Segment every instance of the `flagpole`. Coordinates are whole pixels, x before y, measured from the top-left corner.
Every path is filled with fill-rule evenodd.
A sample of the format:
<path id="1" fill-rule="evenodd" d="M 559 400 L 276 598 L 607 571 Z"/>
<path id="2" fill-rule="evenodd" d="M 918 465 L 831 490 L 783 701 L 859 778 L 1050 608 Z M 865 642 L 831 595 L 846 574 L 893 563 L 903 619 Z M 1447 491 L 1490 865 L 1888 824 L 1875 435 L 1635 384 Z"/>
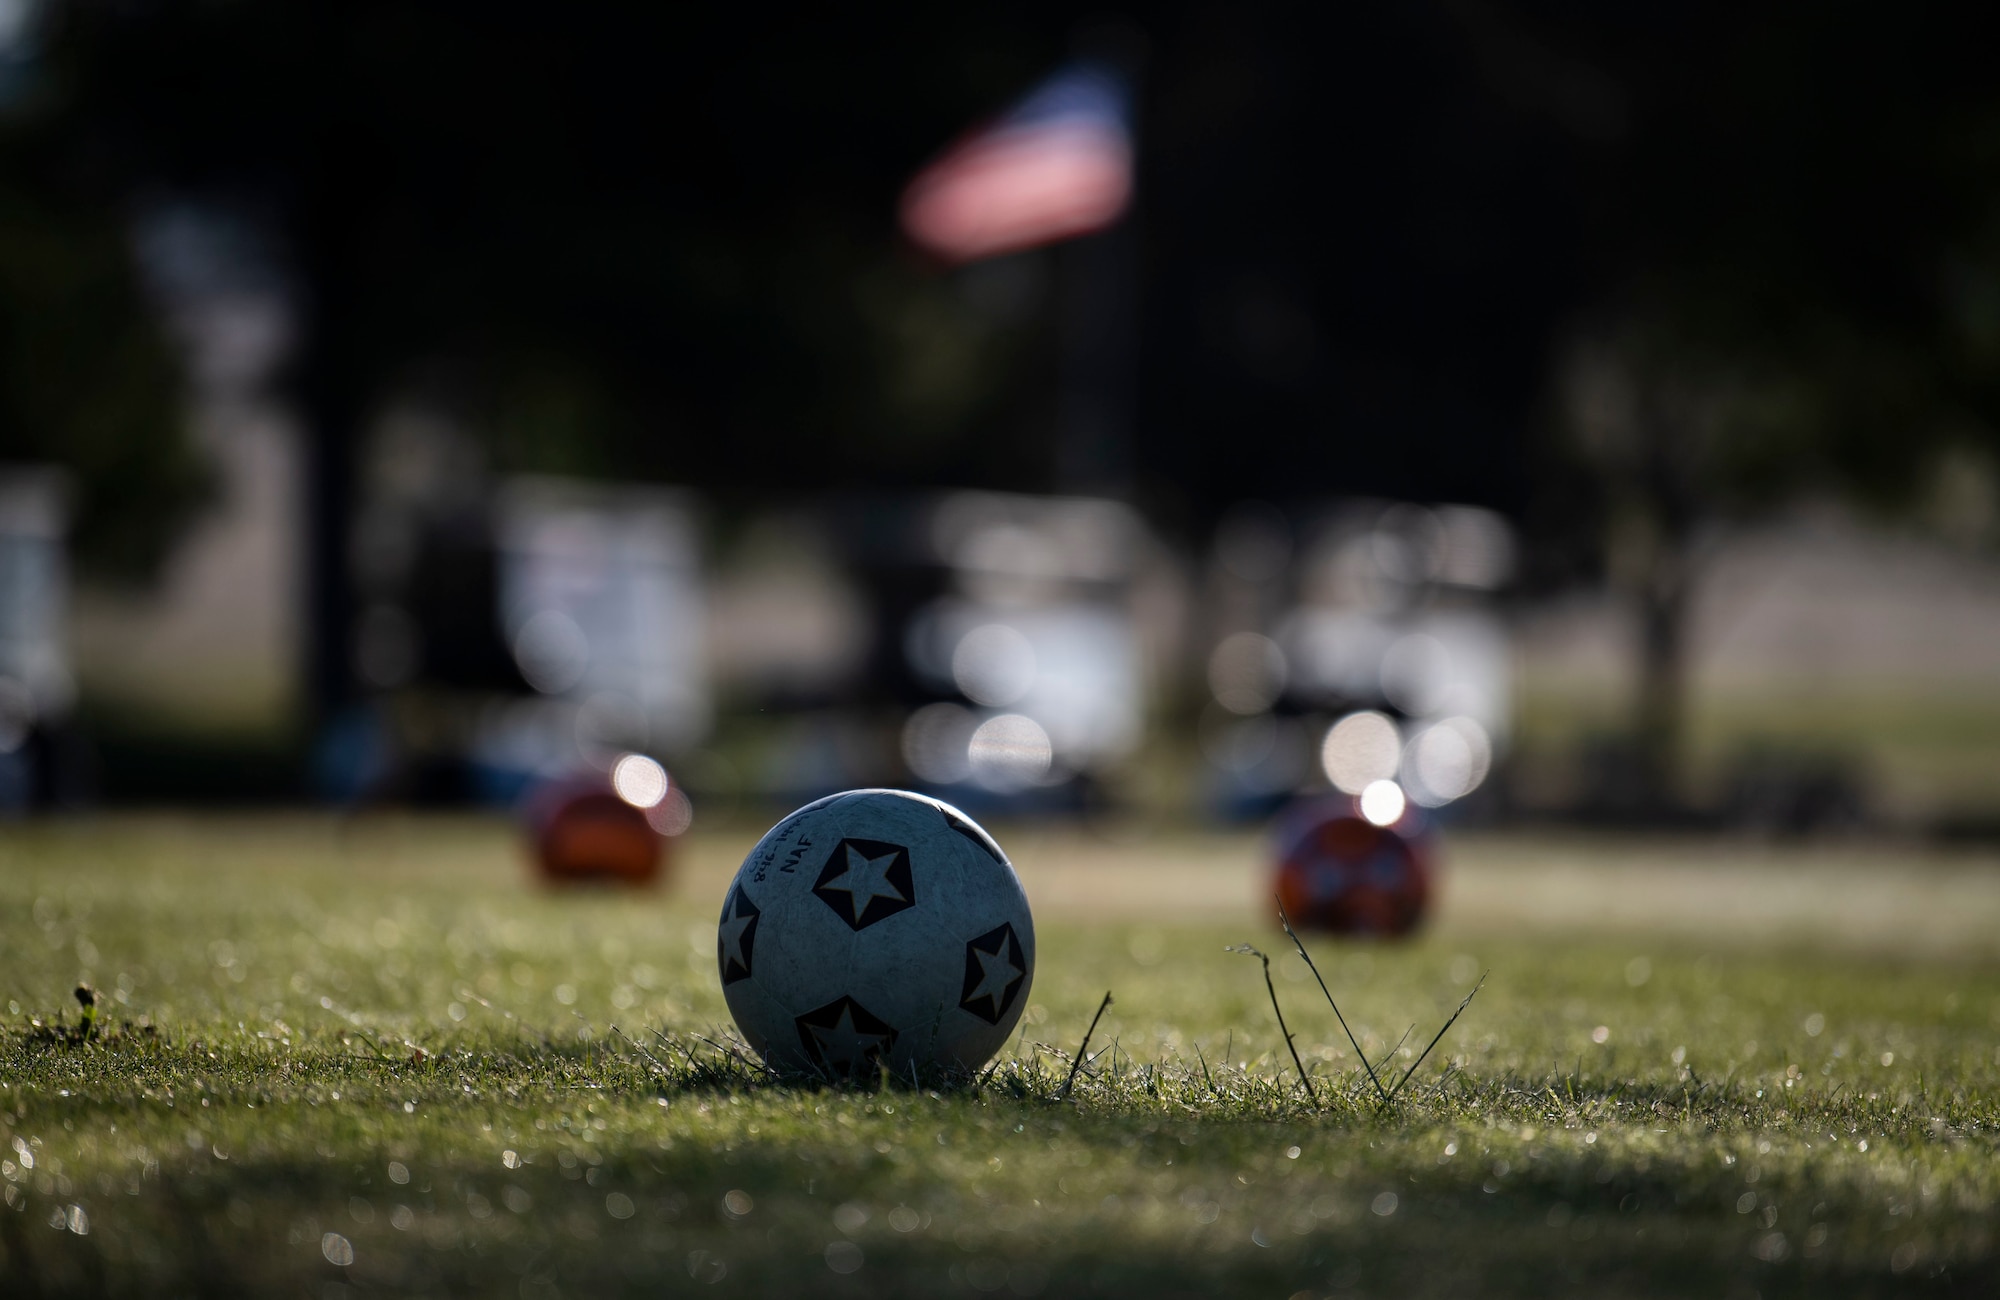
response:
<path id="1" fill-rule="evenodd" d="M 1055 480 L 1061 493 L 1130 499 L 1135 492 L 1138 337 L 1137 108 L 1141 38 L 1125 27 L 1099 27 L 1080 32 L 1075 42 L 1079 55 L 1113 70 L 1123 81 L 1134 172 L 1131 200 L 1119 220 L 1106 229 L 1057 249 L 1059 345 Z"/>
<path id="2" fill-rule="evenodd" d="M 1116 226 L 1063 247 L 1058 258 L 1060 329 L 1059 390 L 1057 412 L 1057 484 L 1064 493 L 1129 498 L 1135 478 L 1133 424 L 1136 389 L 1136 287 L 1133 219 L 1129 212 Z"/>

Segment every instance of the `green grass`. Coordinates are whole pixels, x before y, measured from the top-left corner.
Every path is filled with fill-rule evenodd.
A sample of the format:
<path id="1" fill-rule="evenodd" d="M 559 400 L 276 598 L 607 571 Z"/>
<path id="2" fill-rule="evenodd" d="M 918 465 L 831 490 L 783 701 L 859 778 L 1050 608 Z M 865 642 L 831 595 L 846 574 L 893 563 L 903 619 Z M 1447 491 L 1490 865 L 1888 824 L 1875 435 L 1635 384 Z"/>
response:
<path id="1" fill-rule="evenodd" d="M 1951 681 L 1855 683 L 1831 687 L 1806 681 L 1748 686 L 1696 682 L 1687 707 L 1686 795 L 1700 805 L 1721 799 L 1730 770 L 1751 754 L 1836 762 L 1858 783 L 1867 814 L 1894 826 L 1923 827 L 1969 818 L 1988 823 L 2000 808 L 2000 693 Z M 1592 746 L 1630 733 L 1631 692 L 1614 683 L 1544 677 L 1523 682 L 1513 767 L 1537 797 L 1558 803 L 1578 797 Z"/>
<path id="2" fill-rule="evenodd" d="M 706 832 L 684 846 L 679 881 L 662 895 L 546 894 L 527 885 L 504 827 L 484 822 L 270 820 L 31 825 L 0 834 L 0 1292 L 32 1294 L 508 1295 L 727 1294 L 1989 1295 L 2000 1280 L 2000 963 L 1974 932 L 1937 951 L 1901 912 L 1879 934 L 1831 927 L 1820 941 L 1741 909 L 1790 906 L 1780 883 L 1814 870 L 1815 855 L 1512 839 L 1462 845 L 1435 932 L 1406 947 L 1314 943 L 1315 955 L 1363 1042 L 1405 1064 L 1484 969 L 1490 981 L 1393 1109 L 1373 1104 L 1352 1052 L 1296 956 L 1274 961 L 1277 986 L 1319 1094 L 1308 1102 L 1277 1032 L 1255 960 L 1222 949 L 1246 938 L 1277 954 L 1285 942 L 1252 916 L 1254 842 L 1201 835 L 1110 843 L 1004 829 L 1038 908 L 1041 956 L 1023 1036 L 981 1092 L 775 1085 L 719 1047 L 728 1023 L 714 973 L 712 915 L 730 866 L 755 833 Z M 1828 890 L 1862 870 L 1890 871 L 1939 910 L 1992 905 L 1991 863 L 1932 863 L 1864 850 L 1828 856 Z M 1662 854 L 1648 879 L 1688 866 L 1733 928 L 1618 916 L 1613 895 Z M 1067 1060 L 1105 988 L 1117 995 L 1092 1048 L 1114 1044 L 1058 1103 Z M 47 1027 L 75 1027 L 78 977 L 99 989 L 107 1033 L 75 1044 Z M 1541 888 L 1568 901 L 1563 921 L 1541 928 L 1499 906 Z M 1577 859 L 1601 862 L 1604 924 L 1593 916 Z"/>

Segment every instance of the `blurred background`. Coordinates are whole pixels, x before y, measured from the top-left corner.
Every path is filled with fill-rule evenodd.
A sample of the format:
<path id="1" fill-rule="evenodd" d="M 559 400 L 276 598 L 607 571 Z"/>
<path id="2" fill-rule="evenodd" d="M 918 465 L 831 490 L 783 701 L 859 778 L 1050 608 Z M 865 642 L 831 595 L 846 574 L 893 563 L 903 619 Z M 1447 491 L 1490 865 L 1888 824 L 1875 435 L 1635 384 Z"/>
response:
<path id="1" fill-rule="evenodd" d="M 1386 782 L 1436 821 L 1727 828 L 1772 835 L 2000 836 L 2000 90 L 1977 6 L 1605 6 L 1463 0 L 1292 14 L 1209 2 L 1131 8 L 883 6 L 839 18 L 811 8 L 122 0 L 0 0 L 0 810 L 203 803 L 512 806 L 539 782 L 650 754 L 675 778 L 659 827 L 766 812 L 844 786 L 911 785 L 981 812 L 1069 819 L 1259 820 L 1298 795 Z"/>

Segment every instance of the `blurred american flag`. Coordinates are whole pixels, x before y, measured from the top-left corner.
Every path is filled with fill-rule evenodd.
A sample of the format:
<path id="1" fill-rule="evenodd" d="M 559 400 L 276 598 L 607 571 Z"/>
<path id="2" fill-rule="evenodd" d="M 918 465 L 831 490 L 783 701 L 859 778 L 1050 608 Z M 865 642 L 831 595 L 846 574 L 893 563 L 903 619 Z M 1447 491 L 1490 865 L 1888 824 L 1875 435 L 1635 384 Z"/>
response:
<path id="1" fill-rule="evenodd" d="M 928 252 L 954 264 L 968 262 L 1075 237 L 1109 226 L 1127 209 L 1132 193 L 1132 147 L 1127 86 L 1122 76 L 1102 65 L 1077 63 L 1043 82 L 997 119 L 967 135 L 917 175 L 903 193 L 900 214 L 905 234 Z"/>

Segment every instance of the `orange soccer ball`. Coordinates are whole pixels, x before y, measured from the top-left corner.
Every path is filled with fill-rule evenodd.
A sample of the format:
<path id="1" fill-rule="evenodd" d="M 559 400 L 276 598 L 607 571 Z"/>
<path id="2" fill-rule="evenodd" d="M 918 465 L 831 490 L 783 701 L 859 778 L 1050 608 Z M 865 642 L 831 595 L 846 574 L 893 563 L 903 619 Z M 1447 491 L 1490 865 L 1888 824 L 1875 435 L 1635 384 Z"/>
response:
<path id="1" fill-rule="evenodd" d="M 667 837 L 655 828 L 647 810 L 628 801 L 604 778 L 576 778 L 553 783 L 539 792 L 529 803 L 528 826 L 535 862 L 543 878 L 553 884 L 609 883 L 641 886 L 654 884 L 661 876 L 667 860 Z"/>
<path id="2" fill-rule="evenodd" d="M 1391 826 L 1379 826 L 1358 815 L 1351 800 L 1337 798 L 1304 805 L 1283 816 L 1278 823 L 1276 893 L 1294 927 L 1343 934 L 1401 936 L 1411 933 L 1424 918 L 1432 889 L 1427 841 L 1420 835 Z"/>

